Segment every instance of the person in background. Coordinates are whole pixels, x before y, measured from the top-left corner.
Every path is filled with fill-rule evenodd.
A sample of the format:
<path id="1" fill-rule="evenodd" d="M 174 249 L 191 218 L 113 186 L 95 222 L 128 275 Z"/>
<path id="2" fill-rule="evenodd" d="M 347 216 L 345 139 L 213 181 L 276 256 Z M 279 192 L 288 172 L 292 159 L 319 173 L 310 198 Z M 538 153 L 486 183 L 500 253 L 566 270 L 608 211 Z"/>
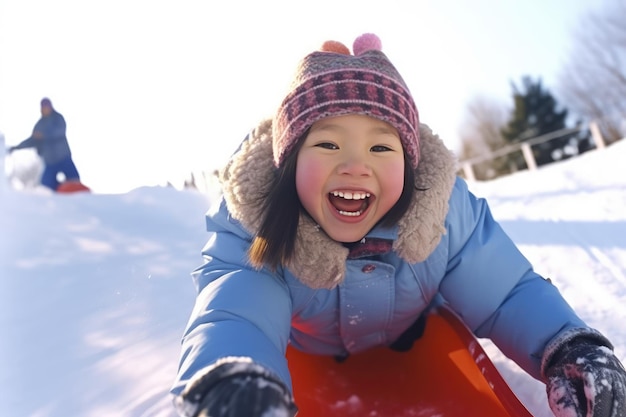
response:
<path id="1" fill-rule="evenodd" d="M 41 184 L 49 188 L 55 192 L 60 184 L 57 178 L 58 174 L 62 173 L 67 181 L 80 181 L 80 176 L 72 158 L 71 151 L 66 136 L 66 123 L 64 118 L 60 113 L 56 111 L 49 98 L 43 98 L 40 103 L 41 107 L 41 117 L 35 125 L 31 136 L 17 145 L 8 148 L 8 152 L 10 153 L 20 149 L 35 148 L 38 154 L 42 159 L 44 164 L 44 168 L 41 180 Z"/>
<path id="2" fill-rule="evenodd" d="M 352 53 L 345 45 L 331 40 L 301 61 L 290 90 L 272 119 L 263 121 L 248 135 L 220 173 L 223 197 L 208 213 L 205 219 L 210 236 L 202 252 L 206 263 L 192 273 L 198 293 L 183 339 L 179 371 L 171 391 L 181 417 L 285 417 L 297 414 L 286 355 L 287 344 L 298 350 L 342 358 L 378 346 L 405 351 L 414 342 L 413 326 L 438 298 L 456 312 L 477 337 L 488 338 L 530 375 L 545 383 L 549 405 L 556 416 L 626 417 L 626 372 L 607 337 L 587 325 L 572 309 L 555 286 L 538 274 L 492 216 L 486 201 L 471 194 L 465 181 L 457 176 L 456 159 L 429 127 L 419 122 L 417 107 L 407 85 L 382 50 L 380 39 L 371 33 L 356 38 Z"/>

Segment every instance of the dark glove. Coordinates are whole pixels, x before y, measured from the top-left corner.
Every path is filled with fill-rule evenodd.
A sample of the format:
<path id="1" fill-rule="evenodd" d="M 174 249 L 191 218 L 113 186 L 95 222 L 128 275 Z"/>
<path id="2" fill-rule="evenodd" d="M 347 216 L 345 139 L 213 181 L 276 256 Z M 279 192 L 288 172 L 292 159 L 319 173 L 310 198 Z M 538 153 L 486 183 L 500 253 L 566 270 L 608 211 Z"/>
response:
<path id="1" fill-rule="evenodd" d="M 193 417 L 294 417 L 297 410 L 290 392 L 287 387 L 266 369 L 261 366 L 250 361 L 242 361 L 239 357 L 237 361 L 230 360 L 219 364 L 211 368 L 202 377 L 194 379 L 181 395 L 177 405 L 182 415 Z"/>
<path id="2" fill-rule="evenodd" d="M 276 382 L 261 376 L 244 373 L 244 374 L 228 378 L 218 383 L 209 391 L 200 405 L 198 417 L 294 417 L 296 410 L 295 406 L 281 386 Z"/>
<path id="3" fill-rule="evenodd" d="M 546 383 L 546 390 L 550 407 L 555 416 L 579 417 L 626 417 L 626 371 L 613 352 L 611 343 L 603 336 L 590 329 L 572 329 L 548 345 L 544 358 L 542 368 Z"/>
<path id="4" fill-rule="evenodd" d="M 10 154 L 15 150 L 15 147 L 13 146 L 11 146 L 7 148 L 6 151 L 9 155 Z"/>

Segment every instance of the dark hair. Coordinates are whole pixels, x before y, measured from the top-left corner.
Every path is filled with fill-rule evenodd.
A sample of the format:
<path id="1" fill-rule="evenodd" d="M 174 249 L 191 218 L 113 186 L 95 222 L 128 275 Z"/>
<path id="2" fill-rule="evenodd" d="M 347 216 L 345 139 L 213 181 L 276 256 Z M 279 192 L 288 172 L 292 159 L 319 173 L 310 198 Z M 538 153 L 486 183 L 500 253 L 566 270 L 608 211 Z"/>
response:
<path id="1" fill-rule="evenodd" d="M 295 182 L 298 150 L 302 147 L 301 139 L 293 150 L 284 161 L 282 167 L 277 169 L 268 193 L 262 203 L 262 219 L 260 227 L 249 250 L 249 259 L 254 266 L 259 267 L 266 265 L 273 269 L 287 262 L 293 254 L 294 246 L 300 213 L 303 209 L 298 196 Z"/>
<path id="2" fill-rule="evenodd" d="M 298 152 L 304 141 L 300 140 L 296 146 L 285 159 L 282 167 L 277 169 L 276 174 L 263 203 L 261 225 L 255 237 L 249 250 L 249 258 L 252 264 L 257 267 L 267 266 L 274 270 L 279 266 L 285 264 L 293 255 L 300 214 L 308 215 L 304 209 L 298 197 L 295 180 Z M 391 226 L 399 221 L 406 212 L 412 200 L 415 189 L 415 173 L 405 152 L 404 175 L 404 184 L 402 193 L 397 202 L 379 222 L 382 226 Z"/>

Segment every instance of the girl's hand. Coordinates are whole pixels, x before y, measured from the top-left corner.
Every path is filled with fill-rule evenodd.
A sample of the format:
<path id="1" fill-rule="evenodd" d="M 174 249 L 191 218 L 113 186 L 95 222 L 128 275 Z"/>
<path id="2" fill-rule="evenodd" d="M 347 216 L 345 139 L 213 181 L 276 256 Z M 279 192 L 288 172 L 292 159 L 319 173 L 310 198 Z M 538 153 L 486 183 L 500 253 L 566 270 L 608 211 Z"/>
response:
<path id="1" fill-rule="evenodd" d="M 225 359 L 209 367 L 190 381 L 187 387 L 175 401 L 179 414 L 184 417 L 294 417 L 297 411 L 293 398 L 288 388 L 272 373 L 261 365 L 255 363 L 249 358 L 242 358 L 234 357 Z"/>
<path id="2" fill-rule="evenodd" d="M 546 386 L 550 408 L 557 417 L 626 417 L 626 372 L 623 366 L 609 347 L 599 345 L 596 340 L 592 340 L 581 337 L 570 341 L 562 347 L 552 356 L 551 363 L 545 370 Z"/>
<path id="3" fill-rule="evenodd" d="M 230 377 L 220 382 L 210 390 L 201 403 L 197 417 L 294 417 L 297 409 L 290 397 L 278 383 L 257 375 L 243 374 Z"/>

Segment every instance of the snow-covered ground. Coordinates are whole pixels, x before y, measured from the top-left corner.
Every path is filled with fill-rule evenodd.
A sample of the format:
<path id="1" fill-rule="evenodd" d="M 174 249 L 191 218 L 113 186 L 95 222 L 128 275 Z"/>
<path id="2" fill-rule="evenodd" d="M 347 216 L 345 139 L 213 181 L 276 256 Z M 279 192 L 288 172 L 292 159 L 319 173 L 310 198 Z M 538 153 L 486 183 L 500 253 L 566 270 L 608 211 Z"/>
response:
<path id="1" fill-rule="evenodd" d="M 201 261 L 199 253 L 206 238 L 203 215 L 211 199 L 198 192 L 161 187 L 148 187 L 117 195 L 97 194 L 54 195 L 42 191 L 14 192 L 3 183 L 0 187 L 0 389 L 0 415 L 15 417 L 101 417 L 174 416 L 168 391 L 177 367 L 179 341 L 195 296 L 189 274 Z M 613 340 L 619 358 L 626 361 L 626 175 L 623 166 L 626 159 L 626 140 L 613 146 L 532 172 L 524 172 L 492 182 L 469 184 L 474 192 L 489 199 L 494 213 L 540 273 L 551 278 L 582 317 Z M 485 341 L 485 347 L 513 389 L 535 416 L 550 416 L 542 384 L 530 378 L 500 354 L 494 346 Z"/>

